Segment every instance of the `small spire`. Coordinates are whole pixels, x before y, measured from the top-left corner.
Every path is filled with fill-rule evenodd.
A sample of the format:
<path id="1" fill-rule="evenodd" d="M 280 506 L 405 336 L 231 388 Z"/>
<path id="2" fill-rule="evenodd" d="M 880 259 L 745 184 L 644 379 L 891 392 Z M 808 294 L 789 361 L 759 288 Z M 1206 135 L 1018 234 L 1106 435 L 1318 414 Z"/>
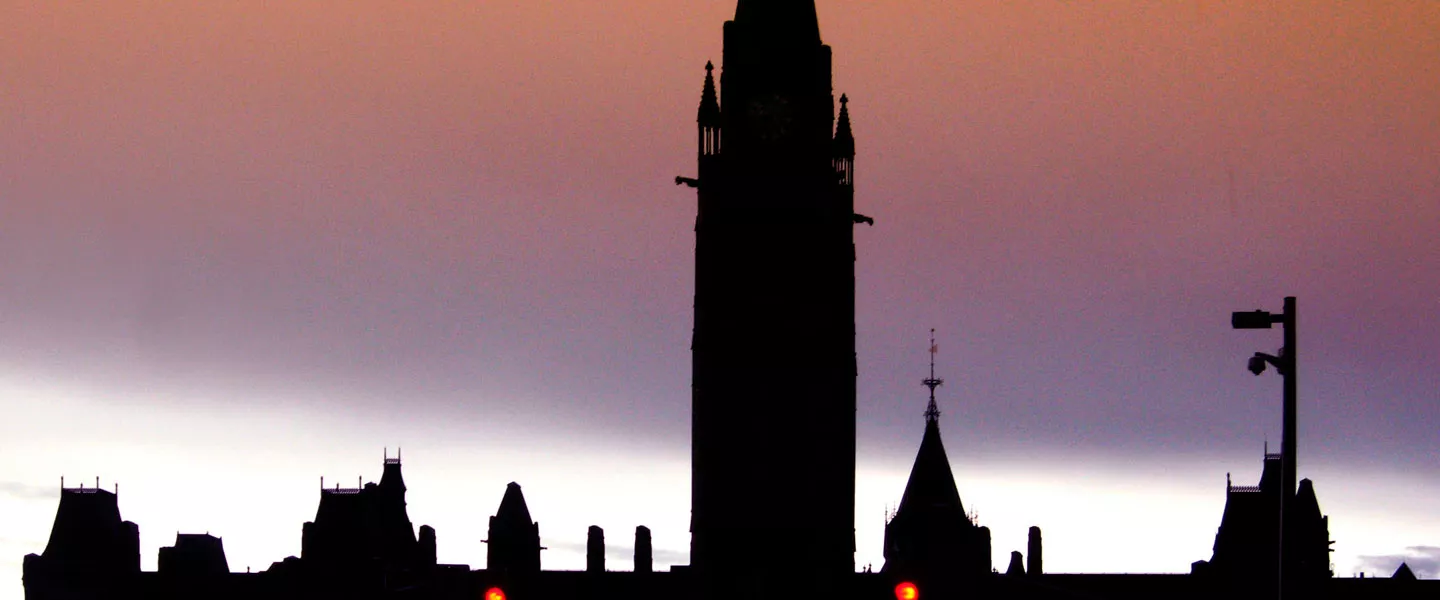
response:
<path id="1" fill-rule="evenodd" d="M 935 376 L 935 357 L 938 352 L 938 346 L 935 340 L 935 331 L 932 327 L 930 342 L 930 376 L 922 382 L 929 390 L 929 400 L 925 414 L 927 424 L 937 423 L 940 415 L 935 398 L 935 390 L 945 382 Z"/>
<path id="2" fill-rule="evenodd" d="M 713 62 L 707 61 L 706 68 L 706 76 L 699 109 L 698 120 L 701 126 L 710 127 L 719 127 L 721 114 L 717 90 L 713 73 L 714 69 Z"/>
<path id="3" fill-rule="evenodd" d="M 837 120 L 836 132 L 834 139 L 834 157 L 841 159 L 853 159 L 855 154 L 855 144 L 848 107 L 848 95 L 841 94 L 840 102 L 841 108 Z"/>

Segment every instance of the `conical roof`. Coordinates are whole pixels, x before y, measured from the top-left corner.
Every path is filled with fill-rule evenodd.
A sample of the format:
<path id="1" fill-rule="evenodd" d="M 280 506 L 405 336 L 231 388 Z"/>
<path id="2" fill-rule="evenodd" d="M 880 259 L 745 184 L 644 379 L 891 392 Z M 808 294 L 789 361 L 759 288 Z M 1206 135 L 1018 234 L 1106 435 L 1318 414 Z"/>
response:
<path id="1" fill-rule="evenodd" d="M 1407 563 L 1402 562 L 1399 567 L 1392 576 L 1392 579 L 1413 581 L 1418 579 Z"/>
<path id="2" fill-rule="evenodd" d="M 937 419 L 927 419 L 925 431 L 901 501 L 896 513 L 896 518 L 900 518 L 910 512 L 950 512 L 963 516 L 965 512 L 941 438 Z"/>
<path id="3" fill-rule="evenodd" d="M 520 487 L 517 483 L 511 482 L 507 486 L 504 496 L 495 516 L 497 520 L 510 523 L 522 523 L 528 525 L 533 522 Z"/>
<path id="4" fill-rule="evenodd" d="M 855 152 L 855 144 L 848 107 L 848 96 L 842 94 L 840 101 L 841 107 L 837 121 L 836 132 L 834 140 L 834 154 L 836 158 L 854 158 Z"/>
<path id="5" fill-rule="evenodd" d="M 1318 521 L 1323 517 L 1318 504 L 1318 500 L 1314 490 L 1313 483 L 1308 479 L 1302 479 L 1298 486 L 1294 511 L 1297 518 L 1309 521 Z"/>
<path id="6" fill-rule="evenodd" d="M 718 98 L 718 94 L 713 73 L 715 67 L 711 61 L 706 63 L 706 74 L 698 116 L 698 122 L 704 126 L 714 126 L 719 125 L 721 114 Z"/>

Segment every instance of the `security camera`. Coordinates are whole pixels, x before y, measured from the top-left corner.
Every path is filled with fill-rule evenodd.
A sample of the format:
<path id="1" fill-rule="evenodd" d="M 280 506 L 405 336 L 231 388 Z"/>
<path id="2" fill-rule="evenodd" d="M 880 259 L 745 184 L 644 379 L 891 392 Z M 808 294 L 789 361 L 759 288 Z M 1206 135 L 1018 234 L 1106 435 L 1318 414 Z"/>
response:
<path id="1" fill-rule="evenodd" d="M 1248 370 L 1257 376 L 1261 375 L 1266 369 L 1266 360 L 1262 357 L 1257 355 L 1250 358 L 1248 362 Z"/>

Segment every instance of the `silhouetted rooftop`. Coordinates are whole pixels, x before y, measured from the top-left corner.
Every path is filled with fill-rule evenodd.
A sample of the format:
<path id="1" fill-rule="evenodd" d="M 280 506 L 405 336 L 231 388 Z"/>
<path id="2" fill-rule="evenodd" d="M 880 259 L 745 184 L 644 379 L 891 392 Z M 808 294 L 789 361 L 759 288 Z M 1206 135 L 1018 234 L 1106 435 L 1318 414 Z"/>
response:
<path id="1" fill-rule="evenodd" d="M 814 0 L 739 0 L 734 21 L 750 30 L 755 37 L 770 42 L 786 42 L 820 44 L 821 40 L 816 7 Z"/>
<path id="2" fill-rule="evenodd" d="M 1392 579 L 1413 581 L 1418 579 L 1407 563 L 1402 562 L 1392 576 Z"/>
<path id="3" fill-rule="evenodd" d="M 504 496 L 495 516 L 499 521 L 519 523 L 533 523 L 520 486 L 516 483 L 511 481 L 507 486 Z"/>
<path id="4" fill-rule="evenodd" d="M 916 459 L 896 514 L 898 518 L 913 510 L 937 510 L 963 515 L 964 509 L 940 435 L 938 424 L 932 420 L 928 420 Z"/>

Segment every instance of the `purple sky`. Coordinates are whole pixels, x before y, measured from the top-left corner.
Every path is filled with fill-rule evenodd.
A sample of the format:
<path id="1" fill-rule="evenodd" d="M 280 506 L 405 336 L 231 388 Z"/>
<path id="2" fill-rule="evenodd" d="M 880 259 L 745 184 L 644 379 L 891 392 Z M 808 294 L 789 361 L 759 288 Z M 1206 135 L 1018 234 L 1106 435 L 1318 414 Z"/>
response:
<path id="1" fill-rule="evenodd" d="M 524 483 L 533 499 L 583 525 L 624 511 L 532 496 L 526 479 L 554 480 L 561 491 L 571 458 L 608 470 L 666 500 L 660 521 L 683 523 L 687 495 L 694 195 L 670 183 L 694 171 L 694 112 L 707 58 L 719 61 L 721 26 L 734 2 L 426 3 L 425 10 L 382 2 L 299 2 L 262 6 L 0 2 L 0 404 L 19 418 L 0 425 L 0 452 L 27 462 L 0 470 L 0 503 L 32 506 L 41 526 L 0 527 L 0 567 L 42 549 L 58 476 L 101 473 L 129 489 L 121 510 L 164 517 L 169 501 L 136 488 L 142 481 L 207 480 L 300 495 L 273 538 L 245 541 L 266 561 L 295 551 L 318 475 L 376 477 L 382 445 L 410 447 L 407 470 L 431 469 L 425 489 L 411 481 L 413 519 L 417 496 L 454 498 L 475 486 L 440 552 L 483 565 L 478 532 L 510 479 Z M 1341 510 L 1388 506 L 1393 515 L 1440 516 L 1440 500 L 1402 491 L 1440 488 L 1440 6 L 1425 1 L 1264 5 L 1208 1 L 1149 3 L 819 3 L 825 41 L 835 47 L 837 92 L 849 93 L 859 148 L 857 206 L 878 224 L 858 230 L 861 496 L 897 500 L 923 421 L 926 332 L 939 329 L 942 426 L 966 500 L 986 497 L 984 482 L 1026 490 L 1027 481 L 1111 491 L 1154 487 L 1208 494 L 1200 512 L 1167 522 L 1198 541 L 1176 552 L 1208 559 L 1225 472 L 1258 478 L 1261 441 L 1278 444 L 1280 378 L 1250 376 L 1244 359 L 1257 350 L 1274 352 L 1279 331 L 1236 332 L 1229 312 L 1280 308 L 1282 296 L 1298 295 L 1300 310 L 1301 476 L 1314 476 L 1323 507 L 1337 524 L 1337 573 L 1357 571 L 1362 557 L 1440 545 L 1440 528 L 1366 539 L 1364 546 L 1342 538 L 1338 523 L 1364 521 Z M 1141 548 L 1109 554 L 1076 570 L 1186 569 L 1189 562 L 1146 564 Z M 980 518 L 1035 523 L 1001 493 Z M 198 515 L 174 526 L 204 528 L 226 517 Z M 1118 496 L 1097 505 L 1124 520 Z"/>

